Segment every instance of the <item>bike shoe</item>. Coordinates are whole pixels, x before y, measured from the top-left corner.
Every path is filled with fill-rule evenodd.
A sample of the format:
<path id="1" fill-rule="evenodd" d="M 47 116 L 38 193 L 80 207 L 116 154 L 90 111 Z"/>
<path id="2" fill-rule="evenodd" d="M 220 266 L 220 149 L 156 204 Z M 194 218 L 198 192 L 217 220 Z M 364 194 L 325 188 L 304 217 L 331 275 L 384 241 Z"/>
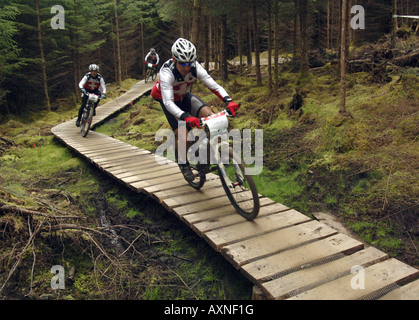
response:
<path id="1" fill-rule="evenodd" d="M 78 118 L 76 121 L 76 126 L 79 127 L 80 127 L 80 121 Z"/>
<path id="2" fill-rule="evenodd" d="M 181 171 L 187 181 L 193 181 L 195 177 L 193 173 L 189 164 L 189 163 L 185 164 L 178 164 Z"/>

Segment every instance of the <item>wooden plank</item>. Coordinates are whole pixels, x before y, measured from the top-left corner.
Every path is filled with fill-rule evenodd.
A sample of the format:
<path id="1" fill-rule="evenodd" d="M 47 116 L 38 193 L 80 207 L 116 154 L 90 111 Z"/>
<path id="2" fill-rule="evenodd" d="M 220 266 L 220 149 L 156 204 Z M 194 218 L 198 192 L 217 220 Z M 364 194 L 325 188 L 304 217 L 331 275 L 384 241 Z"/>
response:
<path id="1" fill-rule="evenodd" d="M 111 156 L 115 154 L 123 154 L 132 153 L 132 152 L 136 153 L 136 151 L 132 149 L 128 149 L 120 146 L 115 148 L 106 150 L 101 150 L 91 151 L 87 152 L 78 150 L 81 154 L 93 160 L 97 157 L 104 157 Z"/>
<path id="2" fill-rule="evenodd" d="M 153 197 L 156 201 L 161 202 L 160 198 L 155 194 L 161 191 L 174 188 L 184 187 L 188 187 L 191 188 L 189 184 L 183 179 L 178 178 L 174 178 L 170 175 L 169 179 L 164 179 L 164 181 L 160 178 L 152 183 L 153 184 L 143 189 L 144 192 Z M 136 187 L 137 183 L 133 183 L 133 186 Z"/>
<path id="3" fill-rule="evenodd" d="M 180 172 L 179 168 L 177 164 L 171 163 L 167 163 L 163 165 L 155 165 L 150 168 L 151 167 L 143 167 L 140 165 L 124 172 L 119 173 L 115 175 L 118 179 L 122 179 L 128 177 L 136 175 L 140 175 L 150 173 L 156 171 L 166 171 L 170 169 L 173 171 L 174 168 L 176 172 Z M 162 176 L 163 174 L 159 175 L 157 176 Z"/>
<path id="4" fill-rule="evenodd" d="M 218 252 L 222 246 L 225 246 L 231 243 L 241 241 L 245 239 L 256 237 L 270 232 L 301 223 L 311 221 L 311 219 L 295 210 L 289 210 L 279 213 L 257 218 L 253 221 L 247 221 L 242 223 L 236 224 L 222 228 L 219 228 L 205 233 L 203 237 L 209 242 Z"/>
<path id="5" fill-rule="evenodd" d="M 245 218 L 239 215 L 229 201 L 226 201 L 222 207 L 214 208 L 216 209 L 202 210 L 198 211 L 191 214 L 185 215 L 180 217 L 183 221 L 194 228 L 193 224 L 210 220 L 218 219 L 221 217 L 232 215 L 239 218 L 239 220 L 243 221 L 247 221 Z M 271 205 L 275 203 L 274 201 L 265 197 L 259 199 L 261 207 L 261 211 L 264 208 L 262 207 Z M 194 229 L 199 231 L 201 229 Z"/>
<path id="6" fill-rule="evenodd" d="M 126 158 L 118 159 L 111 161 L 96 161 L 96 162 L 102 169 L 107 170 L 111 168 L 118 167 L 122 166 L 127 163 L 131 163 L 134 161 L 140 162 L 141 161 L 149 161 L 146 159 L 148 159 L 153 156 L 149 154 L 151 153 L 141 153 L 143 154 L 133 155 Z"/>
<path id="7" fill-rule="evenodd" d="M 352 274 L 346 276 L 291 297 L 290 300 L 355 300 L 360 299 L 392 284 L 402 284 L 418 277 L 419 271 L 412 267 L 397 260 L 392 258 L 372 265 L 363 269 L 363 273 L 359 272 Z"/>
<path id="8" fill-rule="evenodd" d="M 188 184 L 187 184 L 180 188 L 176 186 L 174 187 L 168 188 L 163 189 L 165 190 L 156 191 L 154 192 L 154 196 L 160 200 L 166 199 L 192 193 L 194 194 L 198 192 L 198 193 L 202 193 L 209 189 L 221 187 L 221 181 L 219 179 L 215 180 L 207 181 L 204 185 L 200 190 L 197 190 L 192 187 Z"/>
<path id="9" fill-rule="evenodd" d="M 197 202 L 174 208 L 173 210 L 179 217 L 200 211 L 205 211 L 213 209 L 216 209 L 224 206 L 227 204 L 231 204 L 227 196 L 225 194 L 222 196 L 209 200 L 205 200 Z"/>
<path id="10" fill-rule="evenodd" d="M 206 188 L 199 191 L 194 189 L 190 187 L 189 191 L 186 191 L 186 194 L 182 194 L 178 196 L 173 195 L 172 197 L 163 199 L 162 202 L 165 207 L 175 208 L 177 207 L 186 205 L 194 203 L 198 201 L 206 201 L 226 195 L 226 194 L 222 186 L 219 185 L 213 188 Z"/>
<path id="11" fill-rule="evenodd" d="M 141 159 L 138 159 L 132 160 L 122 163 L 118 166 L 110 168 L 106 170 L 110 170 L 114 173 L 122 173 L 127 172 L 135 168 L 141 167 L 142 168 L 155 168 L 158 170 L 159 166 L 160 165 L 156 163 L 156 159 L 153 159 L 155 158 L 151 156 L 149 157 L 145 157 Z M 164 165 L 173 163 L 172 161 L 168 160 L 166 162 L 160 163 Z"/>
<path id="12" fill-rule="evenodd" d="M 416 280 L 392 291 L 384 296 L 379 299 L 381 300 L 419 300 L 419 280 Z"/>
<path id="13" fill-rule="evenodd" d="M 112 143 L 105 146 L 100 145 L 98 148 L 98 146 L 90 148 L 78 148 L 79 152 L 84 154 L 85 155 L 94 155 L 100 152 L 100 153 L 104 154 L 108 154 L 112 152 L 122 152 L 124 151 L 139 150 L 125 145 L 124 145 Z"/>
<path id="14" fill-rule="evenodd" d="M 331 259 L 338 254 L 348 254 L 362 249 L 364 244 L 343 234 L 337 234 L 326 238 L 312 242 L 297 248 L 278 253 L 260 260 L 258 260 L 243 266 L 242 269 L 248 278 L 257 283 L 270 280 L 296 270 L 300 270 L 304 266 L 306 268 L 314 264 L 318 264 Z"/>
<path id="15" fill-rule="evenodd" d="M 238 268 L 257 259 L 260 259 L 269 255 L 277 254 L 281 251 L 293 248 L 314 240 L 321 239 L 337 233 L 337 231 L 327 226 L 316 221 L 311 221 L 299 225 L 286 228 L 236 243 L 223 247 L 221 251 L 225 258 Z"/>
<path id="16" fill-rule="evenodd" d="M 159 171 L 141 174 L 134 174 L 121 178 L 117 178 L 120 180 L 125 182 L 126 183 L 131 183 L 141 181 L 146 181 L 150 179 L 161 177 L 165 177 L 171 175 L 178 175 L 179 179 L 183 179 L 183 175 L 180 172 L 179 168 L 177 167 L 171 167 L 173 168 L 168 168 L 163 170 L 159 170 Z"/>
<path id="17" fill-rule="evenodd" d="M 193 229 L 203 233 L 240 223 L 244 223 L 248 221 L 238 214 L 226 215 L 214 216 L 210 217 L 212 218 L 202 219 L 198 212 L 196 221 L 192 221 L 192 215 L 188 216 L 188 220 L 189 218 L 193 224 Z M 277 213 L 288 210 L 290 209 L 288 207 L 278 203 L 270 203 L 267 205 L 261 207 L 258 216 L 254 221 L 258 221 L 262 217 L 271 214 Z"/>
<path id="18" fill-rule="evenodd" d="M 121 154 L 119 153 L 114 154 L 116 155 L 102 156 L 92 156 L 88 157 L 94 162 L 98 162 L 96 163 L 103 162 L 107 162 L 116 160 L 121 159 L 125 159 L 134 156 L 139 156 L 143 154 L 140 150 L 137 151 L 135 150 Z"/>
<path id="19" fill-rule="evenodd" d="M 306 267 L 284 275 L 271 281 L 266 282 L 261 285 L 261 289 L 269 299 L 285 299 L 311 289 L 349 274 L 352 267 L 359 265 L 366 267 L 384 260 L 388 259 L 388 255 L 381 251 L 373 247 L 369 247 L 349 255 L 328 262 L 310 267 L 310 263 L 312 264 L 313 258 L 301 262 L 309 264 Z M 345 253 L 344 249 L 349 246 L 344 242 L 336 242 L 336 253 L 340 252 Z M 303 260 L 306 254 L 311 254 L 306 250 L 301 258 Z M 337 236 L 341 237 L 341 234 L 329 238 L 332 240 Z M 285 271 L 288 267 L 284 267 L 281 271 Z M 329 240 L 327 238 L 322 241 Z M 334 254 L 331 251 L 331 256 Z"/>
<path id="20" fill-rule="evenodd" d="M 184 179 L 182 174 L 179 171 L 179 174 L 170 175 L 165 177 L 158 177 L 151 179 L 147 179 L 147 188 L 150 188 L 156 185 L 158 185 L 165 181 L 169 184 L 172 183 L 187 183 Z M 138 181 L 136 182 L 132 182 L 130 183 L 133 187 L 138 188 L 143 188 L 143 183 L 142 181 Z"/>

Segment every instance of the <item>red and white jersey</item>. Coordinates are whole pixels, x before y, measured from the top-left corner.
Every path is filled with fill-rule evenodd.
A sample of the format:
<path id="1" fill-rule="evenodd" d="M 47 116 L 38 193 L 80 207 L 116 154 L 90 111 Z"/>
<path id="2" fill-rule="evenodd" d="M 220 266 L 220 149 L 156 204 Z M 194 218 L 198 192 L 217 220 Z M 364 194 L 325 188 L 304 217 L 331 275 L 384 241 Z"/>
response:
<path id="1" fill-rule="evenodd" d="M 188 74 L 184 78 L 176 68 L 175 64 L 171 58 L 164 64 L 160 70 L 159 80 L 157 82 L 153 87 L 151 95 L 155 99 L 162 100 L 167 110 L 177 118 L 179 118 L 184 112 L 174 103 L 177 102 L 182 101 L 190 90 L 193 84 L 198 80 L 202 81 L 206 86 L 222 100 L 226 97 L 228 97 L 228 94 L 224 88 L 217 83 L 199 63 L 194 62 Z"/>
<path id="2" fill-rule="evenodd" d="M 79 84 L 79 88 L 81 89 L 83 88 L 90 92 L 94 92 L 95 91 L 101 87 L 101 92 L 102 94 L 106 94 L 106 86 L 104 80 L 100 74 L 98 74 L 94 79 L 92 76 L 90 72 L 89 71 L 82 79 Z"/>

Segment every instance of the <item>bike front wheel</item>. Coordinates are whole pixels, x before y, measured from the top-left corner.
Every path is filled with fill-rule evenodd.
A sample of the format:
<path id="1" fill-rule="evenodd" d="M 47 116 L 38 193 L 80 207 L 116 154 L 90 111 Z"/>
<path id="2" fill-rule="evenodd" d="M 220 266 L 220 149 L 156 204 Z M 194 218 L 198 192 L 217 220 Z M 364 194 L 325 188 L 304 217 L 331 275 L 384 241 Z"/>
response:
<path id="1" fill-rule="evenodd" d="M 260 204 L 257 190 L 255 184 L 251 175 L 245 175 L 245 165 L 242 159 L 234 153 L 230 147 L 229 152 L 229 161 L 223 161 L 219 166 L 219 172 L 222 185 L 230 201 L 238 213 L 248 220 L 252 220 L 257 217 L 260 208 Z"/>
<path id="2" fill-rule="evenodd" d="M 145 84 L 146 82 L 147 84 L 149 77 L 150 79 L 151 71 L 149 68 L 146 72 L 145 80 Z"/>
<path id="3" fill-rule="evenodd" d="M 81 132 L 83 137 L 86 137 L 90 129 L 91 123 L 92 123 L 93 113 L 93 107 L 87 107 L 87 110 L 84 112 L 83 113 L 81 120 Z"/>
<path id="4" fill-rule="evenodd" d="M 206 175 L 204 171 L 202 166 L 199 164 L 195 165 L 191 165 L 191 169 L 193 174 L 194 174 L 194 180 L 190 181 L 191 180 L 187 180 L 190 185 L 191 186 L 196 189 L 198 190 L 203 186 L 206 181 Z"/>

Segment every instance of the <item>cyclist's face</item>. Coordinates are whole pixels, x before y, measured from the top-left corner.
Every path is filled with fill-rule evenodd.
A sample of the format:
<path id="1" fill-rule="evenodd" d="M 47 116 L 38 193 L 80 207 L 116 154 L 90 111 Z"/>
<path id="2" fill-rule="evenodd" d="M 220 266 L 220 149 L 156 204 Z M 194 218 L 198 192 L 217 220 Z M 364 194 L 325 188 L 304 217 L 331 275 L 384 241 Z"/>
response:
<path id="1" fill-rule="evenodd" d="M 191 65 L 186 65 L 184 66 L 179 63 L 180 62 L 175 61 L 177 70 L 181 73 L 183 77 L 187 75 L 190 71 L 191 67 Z"/>
<path id="2" fill-rule="evenodd" d="M 91 73 L 92 77 L 96 77 L 97 75 L 97 71 L 91 71 Z"/>

